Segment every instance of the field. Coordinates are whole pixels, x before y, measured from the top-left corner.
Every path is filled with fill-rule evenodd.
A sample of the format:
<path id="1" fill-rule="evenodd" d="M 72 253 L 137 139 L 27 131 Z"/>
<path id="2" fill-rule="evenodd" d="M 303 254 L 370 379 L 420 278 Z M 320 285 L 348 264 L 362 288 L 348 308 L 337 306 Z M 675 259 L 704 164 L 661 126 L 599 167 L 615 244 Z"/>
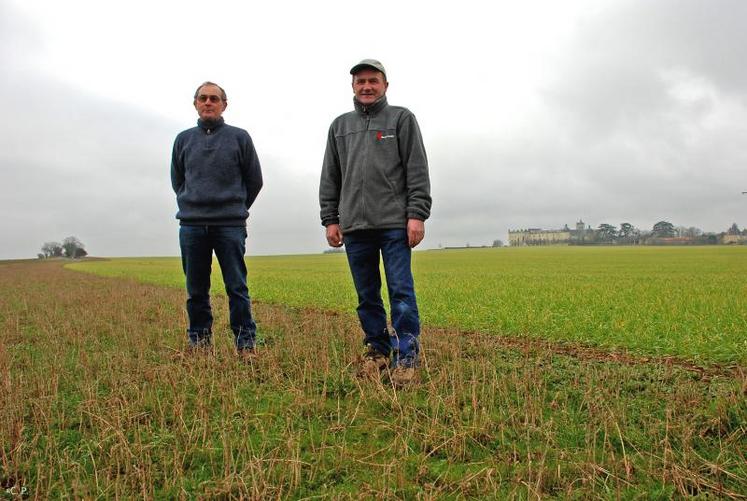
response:
<path id="1" fill-rule="evenodd" d="M 569 247 L 416 252 L 414 270 L 423 320 L 426 325 L 502 335 L 588 344 L 609 350 L 622 349 L 645 355 L 683 357 L 693 361 L 747 364 L 747 247 L 711 247 L 692 248 L 622 247 L 613 248 Z M 350 313 L 357 300 L 343 255 L 306 256 L 255 257 L 249 259 L 251 294 L 261 302 Z M 75 264 L 71 268 L 107 276 L 132 278 L 158 285 L 184 287 L 179 259 L 126 259 Z M 218 279 L 212 288 L 217 295 L 223 290 Z"/>
<path id="2" fill-rule="evenodd" d="M 247 367 L 232 354 L 224 295 L 215 294 L 217 345 L 214 355 L 196 356 L 184 352 L 183 280 L 178 259 L 131 259 L 81 262 L 64 269 L 61 262 L 0 263 L 0 484 L 9 499 L 22 490 L 31 498 L 366 498 L 449 499 L 476 498 L 667 499 L 686 496 L 743 499 L 747 496 L 747 248 L 563 248 L 416 252 L 414 267 L 424 325 L 424 357 L 419 383 L 406 391 L 356 379 L 354 370 L 361 339 L 352 311 L 356 302 L 343 255 L 249 257 L 250 285 L 263 342 L 259 361 Z"/>

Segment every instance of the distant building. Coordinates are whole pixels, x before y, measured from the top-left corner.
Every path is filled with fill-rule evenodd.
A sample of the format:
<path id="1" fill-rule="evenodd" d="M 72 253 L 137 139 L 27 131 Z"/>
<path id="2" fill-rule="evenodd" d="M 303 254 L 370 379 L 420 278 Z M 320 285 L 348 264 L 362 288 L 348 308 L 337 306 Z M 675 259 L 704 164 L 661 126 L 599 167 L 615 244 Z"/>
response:
<path id="1" fill-rule="evenodd" d="M 735 234 L 722 234 L 720 239 L 720 243 L 729 245 L 742 244 L 747 244 L 747 235 Z"/>
<path id="2" fill-rule="evenodd" d="M 562 245 L 579 244 L 593 239 L 596 233 L 592 228 L 581 220 L 576 223 L 575 229 L 570 229 L 567 224 L 561 229 L 550 229 L 548 230 L 536 228 L 513 230 L 509 230 L 509 242 L 510 246 Z"/>

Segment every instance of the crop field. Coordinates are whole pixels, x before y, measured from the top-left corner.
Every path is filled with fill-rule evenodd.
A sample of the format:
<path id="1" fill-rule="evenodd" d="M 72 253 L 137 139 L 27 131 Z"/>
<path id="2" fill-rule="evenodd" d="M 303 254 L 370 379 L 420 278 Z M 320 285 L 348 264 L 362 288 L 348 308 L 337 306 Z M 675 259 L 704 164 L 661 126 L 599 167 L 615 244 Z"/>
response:
<path id="1" fill-rule="evenodd" d="M 64 266 L 62 261 L 0 263 L 0 498 L 355 499 L 596 499 L 747 498 L 747 248 L 538 248 L 416 252 L 413 265 L 423 321 L 423 358 L 417 385 L 401 390 L 354 376 L 362 338 L 354 314 L 355 298 L 344 255 L 248 257 L 250 287 L 262 340 L 259 359 L 248 366 L 233 354 L 226 302 L 216 268 L 214 284 L 216 347 L 212 354 L 193 354 L 186 351 L 183 279 L 178 258 L 91 260 Z"/>
<path id="2" fill-rule="evenodd" d="M 415 252 L 414 271 L 422 318 L 425 325 L 510 336 L 582 343 L 609 349 L 623 349 L 646 355 L 683 357 L 693 361 L 747 364 L 747 247 L 712 247 L 693 248 L 629 247 L 604 248 L 574 247 L 485 249 Z M 356 305 L 355 294 L 344 255 L 249 257 L 250 292 L 255 300 L 295 307 L 306 307 L 350 313 Z M 69 267 L 106 276 L 134 278 L 151 284 L 184 287 L 179 258 L 127 259 L 78 263 Z M 213 293 L 222 293 L 222 281 L 214 280 Z M 214 274 L 221 277 L 216 264 Z"/>

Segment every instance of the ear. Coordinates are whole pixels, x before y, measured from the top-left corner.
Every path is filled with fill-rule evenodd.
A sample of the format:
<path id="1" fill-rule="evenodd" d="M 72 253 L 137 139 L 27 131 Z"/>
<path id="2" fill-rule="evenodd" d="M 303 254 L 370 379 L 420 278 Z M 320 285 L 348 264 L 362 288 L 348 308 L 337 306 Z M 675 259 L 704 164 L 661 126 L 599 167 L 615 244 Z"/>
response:
<path id="1" fill-rule="evenodd" d="M 227 107 L 227 100 L 224 100 L 223 102 L 223 106 L 222 111 L 226 111 L 225 110 Z"/>

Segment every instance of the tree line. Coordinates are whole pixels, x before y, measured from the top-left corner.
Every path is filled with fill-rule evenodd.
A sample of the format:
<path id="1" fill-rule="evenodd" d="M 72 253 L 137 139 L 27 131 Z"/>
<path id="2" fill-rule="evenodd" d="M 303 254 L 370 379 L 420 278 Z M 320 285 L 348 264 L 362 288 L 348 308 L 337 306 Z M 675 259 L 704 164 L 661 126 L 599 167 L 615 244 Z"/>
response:
<path id="1" fill-rule="evenodd" d="M 601 224 L 596 230 L 588 229 L 586 234 L 580 237 L 578 243 L 648 244 L 667 241 L 673 239 L 681 239 L 691 243 L 702 244 L 718 244 L 719 234 L 707 233 L 696 227 L 675 226 L 671 222 L 663 220 L 653 225 L 652 230 L 641 230 L 628 223 L 621 223 L 619 230 L 616 226 L 605 223 Z M 735 222 L 727 231 L 720 234 L 737 235 L 747 235 L 747 230 L 740 230 Z"/>
<path id="2" fill-rule="evenodd" d="M 64 257 L 76 259 L 84 257 L 88 255 L 84 245 L 76 236 L 69 236 L 64 239 L 62 243 L 54 241 L 46 242 L 42 245 L 41 250 L 42 252 L 36 255 L 40 259 L 52 258 L 59 257 Z"/>
<path id="3" fill-rule="evenodd" d="M 747 245 L 747 229 L 740 229 L 736 223 L 732 224 L 727 231 L 718 233 L 706 232 L 696 227 L 677 226 L 666 220 L 658 221 L 650 230 L 640 229 L 627 222 L 621 223 L 619 227 L 606 223 L 602 223 L 595 229 L 580 222 L 571 230 L 567 225 L 561 230 L 520 230 L 516 233 L 528 233 L 530 237 L 521 241 L 520 245 L 537 246 L 558 244 L 577 245 L 712 245 L 722 243 Z M 555 233 L 559 235 L 549 238 L 542 238 L 542 233 Z M 503 245 L 502 240 L 495 240 L 492 245 L 497 248 Z M 530 238 L 534 234 L 541 235 L 537 238 Z"/>

